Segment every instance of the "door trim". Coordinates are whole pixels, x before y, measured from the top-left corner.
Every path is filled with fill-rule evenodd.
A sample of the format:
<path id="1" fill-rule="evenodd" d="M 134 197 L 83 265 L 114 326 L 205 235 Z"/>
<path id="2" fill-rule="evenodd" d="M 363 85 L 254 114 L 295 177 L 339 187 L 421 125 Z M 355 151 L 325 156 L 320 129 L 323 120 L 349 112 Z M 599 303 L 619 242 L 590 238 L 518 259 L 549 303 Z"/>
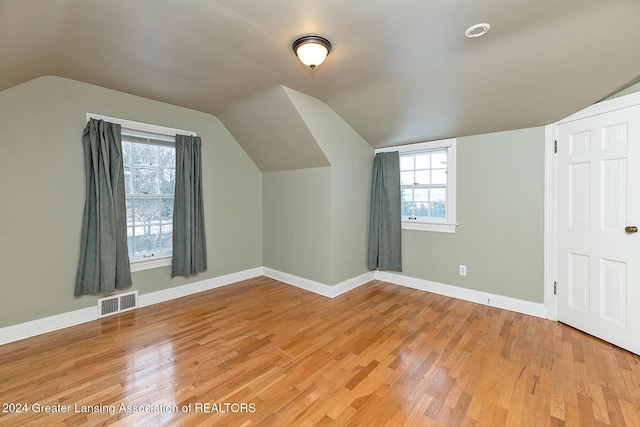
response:
<path id="1" fill-rule="evenodd" d="M 557 184 L 557 158 L 554 152 L 554 142 L 557 137 L 557 130 L 558 126 L 565 123 L 640 105 L 640 92 L 630 94 L 599 102 L 552 124 L 545 126 L 545 178 L 544 201 L 544 302 L 547 309 L 547 315 L 550 320 L 557 320 L 557 298 L 553 291 L 557 275 Z"/>
<path id="2" fill-rule="evenodd" d="M 557 191 L 557 177 L 556 170 L 557 166 L 556 157 L 554 151 L 554 143 L 557 125 L 553 124 L 545 126 L 545 176 L 544 183 L 545 187 L 544 192 L 544 303 L 547 309 L 547 317 L 551 320 L 557 320 L 557 299 L 553 291 L 553 286 L 557 273 L 556 262 L 557 244 L 556 221 L 557 223 L 556 207 L 557 199 L 556 195 Z"/>

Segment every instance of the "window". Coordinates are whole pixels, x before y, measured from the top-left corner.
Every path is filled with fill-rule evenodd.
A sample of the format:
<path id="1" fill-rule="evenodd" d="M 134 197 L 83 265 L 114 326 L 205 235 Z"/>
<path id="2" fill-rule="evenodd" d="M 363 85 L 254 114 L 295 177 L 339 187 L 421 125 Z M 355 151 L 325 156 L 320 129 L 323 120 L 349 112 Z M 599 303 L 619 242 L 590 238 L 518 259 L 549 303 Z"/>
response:
<path id="1" fill-rule="evenodd" d="M 446 220 L 447 149 L 431 151 L 401 154 L 400 160 L 402 204 L 401 211 L 403 219 L 410 221 L 414 220 L 424 222 L 442 222 Z"/>
<path id="2" fill-rule="evenodd" d="M 402 229 L 445 232 L 454 233 L 456 225 L 455 212 L 455 155 L 456 139 L 449 139 L 440 141 L 413 144 L 397 147 L 389 147 L 379 151 L 398 151 L 400 159 Z"/>
<path id="3" fill-rule="evenodd" d="M 127 243 L 132 272 L 162 266 L 170 266 L 173 246 L 173 213 L 175 182 L 175 134 L 196 135 L 193 132 L 87 113 L 87 118 L 100 119 L 121 125 L 127 222 Z"/>
<path id="4" fill-rule="evenodd" d="M 172 250 L 173 209 L 175 182 L 175 137 L 170 137 L 122 128 L 122 138 L 127 216 L 127 241 L 130 260 L 134 262 L 145 258 L 171 256 Z"/>

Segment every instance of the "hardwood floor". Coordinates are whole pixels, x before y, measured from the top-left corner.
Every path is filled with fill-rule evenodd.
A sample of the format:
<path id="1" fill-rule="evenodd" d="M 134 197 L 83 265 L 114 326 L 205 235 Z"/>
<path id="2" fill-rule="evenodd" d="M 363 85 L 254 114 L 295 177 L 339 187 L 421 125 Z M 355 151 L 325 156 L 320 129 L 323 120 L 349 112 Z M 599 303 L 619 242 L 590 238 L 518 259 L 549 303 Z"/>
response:
<path id="1" fill-rule="evenodd" d="M 0 347 L 0 425 L 116 425 L 327 426 L 640 426 L 640 357 L 555 322 L 374 281 L 333 300 L 261 277 Z"/>

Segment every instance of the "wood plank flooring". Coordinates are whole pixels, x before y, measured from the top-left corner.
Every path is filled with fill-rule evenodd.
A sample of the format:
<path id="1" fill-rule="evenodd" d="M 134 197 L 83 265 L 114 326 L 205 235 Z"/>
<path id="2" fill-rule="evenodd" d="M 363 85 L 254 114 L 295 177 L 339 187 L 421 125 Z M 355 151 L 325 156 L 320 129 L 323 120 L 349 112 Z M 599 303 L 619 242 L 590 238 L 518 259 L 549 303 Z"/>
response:
<path id="1" fill-rule="evenodd" d="M 262 277 L 122 314 L 0 347 L 0 426 L 82 425 L 147 426 L 165 425 L 208 426 L 576 426 L 640 426 L 640 358 L 562 324 L 375 281 L 332 300 Z"/>

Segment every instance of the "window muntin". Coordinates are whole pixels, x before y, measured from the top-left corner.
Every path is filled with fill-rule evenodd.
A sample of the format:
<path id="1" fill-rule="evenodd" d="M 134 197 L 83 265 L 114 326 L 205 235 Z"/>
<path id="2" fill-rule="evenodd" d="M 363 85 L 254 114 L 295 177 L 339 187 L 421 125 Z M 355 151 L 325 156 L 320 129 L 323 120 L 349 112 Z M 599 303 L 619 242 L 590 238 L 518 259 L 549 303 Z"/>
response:
<path id="1" fill-rule="evenodd" d="M 172 256 L 173 216 L 173 209 L 175 182 L 175 137 L 155 134 L 122 128 L 123 161 L 124 165 L 127 218 L 127 232 L 129 257 L 131 261 L 160 257 Z"/>

